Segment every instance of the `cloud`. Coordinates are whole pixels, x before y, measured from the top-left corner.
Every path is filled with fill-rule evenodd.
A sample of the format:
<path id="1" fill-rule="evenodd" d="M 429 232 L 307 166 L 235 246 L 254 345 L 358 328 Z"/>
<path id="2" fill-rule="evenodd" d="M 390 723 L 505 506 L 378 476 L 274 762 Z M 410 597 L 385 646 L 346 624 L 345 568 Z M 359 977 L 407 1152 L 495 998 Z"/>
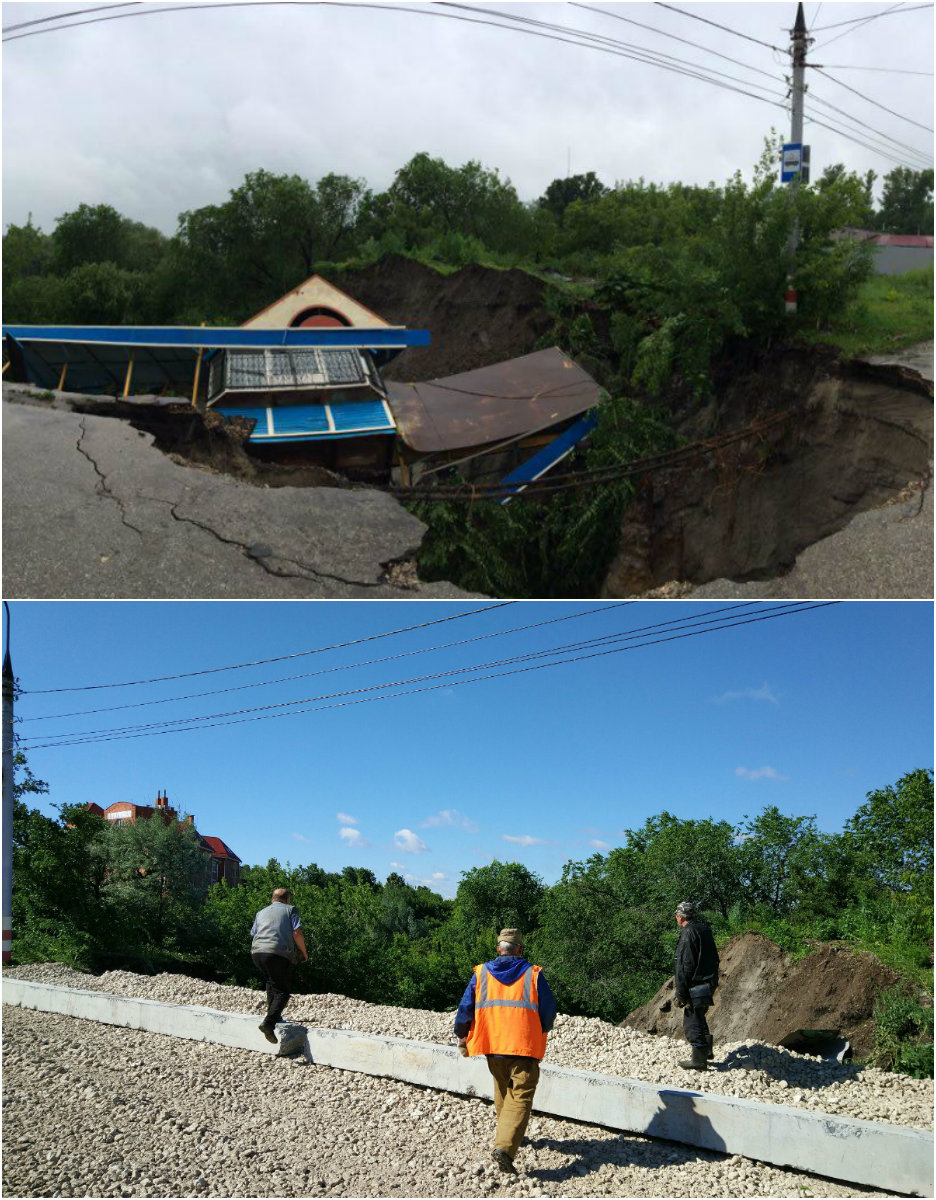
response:
<path id="1" fill-rule="evenodd" d="M 404 828 L 395 832 L 394 837 L 394 841 L 397 847 L 405 853 L 419 854 L 427 851 L 428 847 L 419 837 L 410 830 Z"/>
<path id="2" fill-rule="evenodd" d="M 781 775 L 772 766 L 764 766 L 753 770 L 739 765 L 735 770 L 736 776 L 751 780 L 755 780 L 763 778 L 771 779 L 777 781 L 787 781 L 789 777 Z"/>
<path id="3" fill-rule="evenodd" d="M 516 844 L 527 847 L 535 845 L 545 845 L 549 843 L 545 840 L 527 835 L 518 836 L 502 835 L 503 840 Z"/>
<path id="4" fill-rule="evenodd" d="M 455 809 L 444 809 L 420 822 L 420 828 L 445 827 L 454 827 L 461 828 L 470 833 L 478 833 L 478 827 L 476 823 Z"/>
<path id="5" fill-rule="evenodd" d="M 311 843 L 313 840 L 299 833 L 294 832 L 290 836 L 294 839 L 300 842 L 307 843 Z"/>
<path id="6" fill-rule="evenodd" d="M 599 851 L 605 851 L 609 850 L 613 847 L 608 843 L 596 838 L 594 839 L 590 839 L 589 844 L 591 847 Z"/>
<path id="7" fill-rule="evenodd" d="M 446 874 L 442 872 L 433 872 L 431 878 L 437 881 L 443 881 L 448 878 Z"/>
<path id="8" fill-rule="evenodd" d="M 405 864 L 398 862 L 394 861 L 390 861 L 389 866 L 396 869 L 401 870 L 405 870 Z"/>
<path id="9" fill-rule="evenodd" d="M 336 819 L 343 825 L 356 825 L 359 823 L 357 818 L 347 814 L 340 812 L 336 814 Z"/>
<path id="10" fill-rule="evenodd" d="M 741 699 L 763 700 L 778 706 L 779 701 L 772 691 L 768 683 L 764 682 L 759 689 L 747 689 L 739 691 L 727 691 L 720 696 L 714 698 L 714 702 L 719 704 Z"/>
<path id="11" fill-rule="evenodd" d="M 348 827 L 344 827 L 339 830 L 339 837 L 348 843 L 349 846 L 358 847 L 364 847 L 368 845 L 366 841 L 362 836 L 359 830 Z"/>

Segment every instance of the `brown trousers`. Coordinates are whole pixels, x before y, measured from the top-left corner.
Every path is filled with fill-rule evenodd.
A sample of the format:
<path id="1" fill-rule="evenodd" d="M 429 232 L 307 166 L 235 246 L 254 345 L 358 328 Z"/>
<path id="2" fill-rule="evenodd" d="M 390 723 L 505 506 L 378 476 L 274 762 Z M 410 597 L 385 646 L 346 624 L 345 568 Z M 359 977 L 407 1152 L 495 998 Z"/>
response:
<path id="1" fill-rule="evenodd" d="M 540 1068 L 538 1060 L 532 1057 L 487 1055 L 486 1061 L 494 1082 L 494 1101 L 497 1118 L 495 1148 L 505 1151 L 513 1159 L 518 1151 L 530 1118 L 535 1090 L 539 1079 Z"/>

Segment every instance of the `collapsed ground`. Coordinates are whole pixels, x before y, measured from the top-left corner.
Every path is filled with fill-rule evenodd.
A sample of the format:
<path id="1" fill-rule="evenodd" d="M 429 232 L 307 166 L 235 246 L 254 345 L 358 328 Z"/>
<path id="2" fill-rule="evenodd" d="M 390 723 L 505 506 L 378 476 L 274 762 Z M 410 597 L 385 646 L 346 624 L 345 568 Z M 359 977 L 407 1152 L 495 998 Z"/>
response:
<path id="1" fill-rule="evenodd" d="M 834 350 L 778 346 L 756 357 L 740 345 L 716 367 L 712 400 L 693 403 L 677 385 L 653 402 L 683 442 L 699 442 L 785 412 L 787 419 L 754 437 L 642 478 L 625 515 L 601 592 L 612 597 L 640 594 L 678 580 L 697 585 L 714 579 L 761 580 L 788 572 L 803 549 L 845 526 L 855 515 L 896 498 L 921 500 L 932 480 L 932 382 L 903 367 L 840 360 Z M 603 383 L 614 365 L 608 337 L 608 313 L 587 301 L 564 301 L 554 285 L 518 270 L 500 271 L 474 265 L 444 276 L 411 259 L 390 257 L 365 270 L 334 276 L 331 281 L 392 323 L 431 330 L 431 347 L 406 351 L 385 372 L 388 378 L 418 381 L 468 370 L 528 353 L 561 337 L 576 315 L 587 318 L 605 358 L 579 354 L 577 360 Z M 347 479 L 316 466 L 261 464 L 243 449 L 247 429 L 232 428 L 218 418 L 172 408 L 138 410 L 129 418 L 169 454 L 265 487 L 348 487 Z M 127 415 L 125 406 L 90 403 L 86 410 Z"/>

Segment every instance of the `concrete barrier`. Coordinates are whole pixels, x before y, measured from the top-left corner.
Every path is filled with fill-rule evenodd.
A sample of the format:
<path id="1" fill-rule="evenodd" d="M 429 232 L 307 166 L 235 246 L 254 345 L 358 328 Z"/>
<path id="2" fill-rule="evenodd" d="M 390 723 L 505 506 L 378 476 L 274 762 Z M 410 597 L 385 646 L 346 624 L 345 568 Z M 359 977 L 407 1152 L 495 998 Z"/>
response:
<path id="1" fill-rule="evenodd" d="M 909 1195 L 934 1196 L 934 1137 L 930 1131 L 845 1118 L 679 1088 L 665 1088 L 634 1080 L 543 1064 L 533 1110 L 542 1114 L 665 1139 Z M 274 1047 L 259 1034 L 256 1017 L 6 979 L 2 980 L 5 1003 L 267 1053 L 305 1052 L 316 1064 L 365 1073 L 469 1096 L 492 1097 L 492 1081 L 482 1058 L 464 1059 L 453 1047 L 393 1037 L 282 1024 L 277 1027 L 281 1045 Z"/>
<path id="2" fill-rule="evenodd" d="M 68 988 L 8 978 L 2 980 L 2 1003 L 162 1034 L 276 1055 L 285 1055 L 304 1050 L 306 1035 L 305 1027 L 286 1023 L 277 1024 L 278 1045 L 270 1044 L 258 1028 L 258 1017 L 200 1007 L 176 1005 L 88 990 Z"/>

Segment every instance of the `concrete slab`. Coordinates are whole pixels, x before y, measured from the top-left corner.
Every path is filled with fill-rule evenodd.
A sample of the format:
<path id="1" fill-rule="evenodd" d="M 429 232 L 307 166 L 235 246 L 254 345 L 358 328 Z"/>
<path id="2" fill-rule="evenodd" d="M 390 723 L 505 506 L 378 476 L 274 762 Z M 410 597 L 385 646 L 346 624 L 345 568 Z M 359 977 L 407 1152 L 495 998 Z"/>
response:
<path id="1" fill-rule="evenodd" d="M 258 1028 L 259 1021 L 255 1015 L 236 1014 L 197 1006 L 181 1006 L 87 990 L 65 988 L 28 981 L 4 978 L 2 984 L 2 1003 L 130 1028 L 274 1055 L 287 1055 L 304 1050 L 306 1035 L 305 1027 L 282 1022 L 276 1026 L 278 1044 L 269 1043 Z"/>
<path id="2" fill-rule="evenodd" d="M 533 1108 L 539 1113 L 665 1139 L 909 1195 L 934 1195 L 934 1137 L 930 1131 L 850 1119 L 684 1089 L 664 1088 L 640 1081 L 543 1064 Z M 295 1025 L 279 1025 L 280 1046 L 271 1046 L 258 1031 L 256 1017 L 4 978 L 3 1003 L 267 1053 L 303 1052 L 315 1063 L 470 1096 L 491 1098 L 493 1083 L 482 1058 L 465 1059 L 451 1046 L 342 1030 L 308 1029 Z"/>

